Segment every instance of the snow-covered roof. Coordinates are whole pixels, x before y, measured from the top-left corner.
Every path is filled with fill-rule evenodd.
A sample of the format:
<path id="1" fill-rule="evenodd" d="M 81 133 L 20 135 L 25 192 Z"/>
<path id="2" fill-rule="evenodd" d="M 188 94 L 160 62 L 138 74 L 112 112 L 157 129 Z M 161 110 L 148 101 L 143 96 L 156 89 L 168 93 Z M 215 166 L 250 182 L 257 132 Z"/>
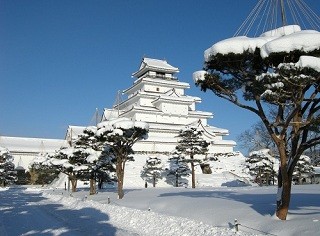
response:
<path id="1" fill-rule="evenodd" d="M 190 88 L 190 84 L 185 82 L 181 82 L 176 80 L 166 80 L 154 78 L 153 79 L 145 77 L 141 79 L 139 79 L 130 87 L 129 88 L 122 91 L 125 94 L 129 94 L 141 89 L 141 84 L 145 84 L 157 86 L 161 86 L 173 88 L 179 89 L 178 88 L 182 89 L 186 89 Z"/>
<path id="2" fill-rule="evenodd" d="M 175 104 L 188 104 L 188 105 L 193 103 L 199 100 L 196 100 L 190 96 L 186 97 L 187 96 L 177 96 L 179 95 L 174 96 L 175 94 L 174 92 L 173 94 L 167 95 L 162 95 L 157 98 L 153 101 L 151 102 L 154 104 L 163 102 Z"/>
<path id="3" fill-rule="evenodd" d="M 140 67 L 138 71 L 133 73 L 132 76 L 137 77 L 138 77 L 148 71 L 164 72 L 169 73 L 175 73 L 179 72 L 179 69 L 168 64 L 166 60 L 162 60 L 149 58 L 144 57 L 142 61 Z"/>
<path id="4" fill-rule="evenodd" d="M 65 139 L 69 141 L 73 140 L 77 138 L 79 134 L 83 133 L 83 132 L 86 127 L 84 126 L 77 126 L 69 125 L 67 130 L 66 132 Z"/>
<path id="5" fill-rule="evenodd" d="M 291 25 L 282 27 L 266 32 L 262 34 L 258 37 L 252 38 L 245 36 L 240 36 L 231 38 L 218 42 L 204 52 L 205 61 L 208 61 L 212 55 L 215 55 L 219 53 L 224 54 L 232 53 L 239 54 L 243 53 L 245 51 L 254 52 L 257 47 L 261 49 L 260 53 L 262 58 L 266 58 L 272 53 L 284 52 L 288 52 L 296 50 L 301 50 L 307 52 L 315 50 L 320 48 L 320 32 L 313 30 L 301 30 L 300 26 L 294 25 Z"/>
<path id="6" fill-rule="evenodd" d="M 214 133 L 226 135 L 230 134 L 229 133 L 229 131 L 227 129 L 219 128 L 212 126 L 205 126 L 206 129 L 211 132 Z"/>
<path id="7" fill-rule="evenodd" d="M 66 146 L 66 140 L 62 139 L 51 139 L 37 138 L 15 137 L 1 136 L 0 139 L 0 146 L 7 148 L 10 152 L 25 152 L 32 153 L 49 152 L 53 152 L 63 146 Z"/>
<path id="8" fill-rule="evenodd" d="M 227 146 L 225 145 L 232 146 L 236 146 L 236 142 L 232 140 L 215 140 L 211 142 L 215 145 L 220 145 Z"/>

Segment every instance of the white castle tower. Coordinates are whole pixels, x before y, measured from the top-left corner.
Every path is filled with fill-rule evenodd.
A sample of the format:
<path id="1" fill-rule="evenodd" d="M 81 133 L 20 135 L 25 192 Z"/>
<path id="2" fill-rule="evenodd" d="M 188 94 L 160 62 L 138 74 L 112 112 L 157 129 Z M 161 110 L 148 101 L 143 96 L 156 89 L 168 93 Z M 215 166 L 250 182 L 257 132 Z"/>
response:
<path id="1" fill-rule="evenodd" d="M 214 127 L 207 124 L 207 120 L 213 117 L 212 112 L 196 111 L 196 103 L 201 103 L 201 98 L 185 95 L 185 89 L 191 88 L 189 84 L 184 82 L 179 81 L 175 74 L 179 72 L 179 69 L 168 64 L 167 61 L 147 58 L 143 58 L 139 70 L 131 75 L 135 80 L 131 87 L 122 92 L 128 96 L 126 100 L 118 103 L 111 109 L 105 109 L 103 114 L 102 121 L 108 120 L 120 117 L 125 117 L 134 120 L 147 122 L 149 125 L 149 132 L 148 139 L 139 142 L 134 145 L 135 152 L 142 153 L 168 153 L 174 151 L 177 144 L 177 136 L 180 130 L 189 125 L 197 125 L 204 130 L 204 138 L 210 142 L 209 153 L 223 153 L 232 152 L 236 142 L 229 140 L 223 140 L 223 136 L 228 135 L 228 130 Z"/>

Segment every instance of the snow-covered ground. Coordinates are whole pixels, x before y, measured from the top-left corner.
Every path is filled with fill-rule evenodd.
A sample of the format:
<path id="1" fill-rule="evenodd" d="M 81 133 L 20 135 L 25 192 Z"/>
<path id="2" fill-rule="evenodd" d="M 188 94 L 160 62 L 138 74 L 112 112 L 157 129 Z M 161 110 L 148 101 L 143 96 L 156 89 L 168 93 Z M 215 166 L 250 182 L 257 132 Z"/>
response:
<path id="1" fill-rule="evenodd" d="M 287 221 L 280 221 L 274 216 L 276 187 L 238 187 L 200 188 L 196 189 L 184 188 L 166 188 L 126 189 L 124 200 L 117 199 L 115 189 L 107 189 L 95 195 L 88 195 L 88 189 L 81 189 L 77 192 L 71 194 L 62 188 L 38 188 L 34 187 L 26 188 L 13 188 L 1 189 L 0 194 L 1 203 L 0 208 L 0 235 L 151 235 L 279 235 L 283 236 L 290 235 L 317 235 L 320 231 L 320 185 L 294 185 L 291 205 Z M 234 223 L 235 218 L 240 223 L 238 233 L 235 232 Z"/>
<path id="2" fill-rule="evenodd" d="M 159 181 L 156 188 L 144 188 L 144 181 L 140 174 L 148 155 L 135 155 L 135 162 L 128 162 L 126 166 L 125 181 L 125 195 L 123 200 L 117 199 L 116 188 L 102 189 L 97 195 L 89 195 L 88 185 L 82 181 L 78 183 L 79 190 L 72 194 L 64 189 L 67 182 L 67 175 L 61 174 L 51 185 L 43 187 L 26 187 L 0 188 L 0 236 L 23 235 L 137 235 L 182 235 L 186 236 L 203 235 L 279 235 L 283 236 L 300 235 L 317 235 L 320 230 L 320 185 L 313 185 L 293 186 L 293 194 L 288 219 L 284 222 L 279 220 L 274 216 L 276 192 L 276 186 L 266 187 L 249 186 L 248 183 L 252 185 L 244 171 L 244 158 L 240 153 L 228 156 L 218 156 L 216 161 L 208 162 L 213 174 L 201 174 L 201 168 L 197 165 L 196 174 L 197 189 L 175 188 L 164 178 Z M 240 224 L 238 233 L 234 228 L 236 218 Z M 166 156 L 161 156 L 165 168 L 167 167 Z"/>

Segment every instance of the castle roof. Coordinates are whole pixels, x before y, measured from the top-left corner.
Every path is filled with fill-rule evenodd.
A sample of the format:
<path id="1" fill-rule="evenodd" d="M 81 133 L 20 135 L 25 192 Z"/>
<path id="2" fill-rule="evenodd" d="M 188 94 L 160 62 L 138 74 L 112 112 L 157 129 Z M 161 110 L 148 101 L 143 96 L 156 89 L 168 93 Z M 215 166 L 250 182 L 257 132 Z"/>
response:
<path id="1" fill-rule="evenodd" d="M 149 58 L 143 58 L 142 63 L 141 61 L 140 67 L 138 71 L 133 73 L 132 76 L 134 77 L 138 77 L 144 74 L 145 72 L 150 71 L 160 72 L 173 74 L 179 72 L 179 69 L 168 64 L 166 60 L 153 59 Z"/>

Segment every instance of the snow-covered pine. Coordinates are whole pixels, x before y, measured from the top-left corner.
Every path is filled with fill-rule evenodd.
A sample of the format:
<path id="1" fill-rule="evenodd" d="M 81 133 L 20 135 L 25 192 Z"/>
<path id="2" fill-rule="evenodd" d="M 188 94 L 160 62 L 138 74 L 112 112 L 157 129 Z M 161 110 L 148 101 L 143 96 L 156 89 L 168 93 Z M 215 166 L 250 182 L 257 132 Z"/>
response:
<path id="1" fill-rule="evenodd" d="M 188 186 L 188 180 L 184 177 L 188 177 L 191 173 L 191 171 L 188 165 L 184 160 L 184 156 L 183 158 L 178 152 L 174 152 L 171 158 L 169 158 L 168 163 L 169 161 L 169 166 L 170 167 L 166 168 L 167 174 L 167 182 L 170 184 L 174 185 L 175 187 L 184 186 Z"/>
<path id="2" fill-rule="evenodd" d="M 50 161 L 51 156 L 46 153 L 39 153 L 32 161 L 29 166 L 30 182 L 32 184 L 40 184 L 42 185 L 51 183 L 58 176 L 60 172 L 60 169 L 52 165 Z"/>
<path id="3" fill-rule="evenodd" d="M 156 187 L 156 184 L 161 177 L 162 179 L 163 167 L 163 166 L 161 162 L 161 159 L 157 157 L 148 157 L 144 166 L 141 172 L 141 177 L 148 183 L 152 183 L 153 187 Z"/>
<path id="4" fill-rule="evenodd" d="M 8 149 L 1 147 L 0 148 L 0 186 L 4 186 L 13 184 L 17 179 L 17 174 L 15 170 L 15 166 L 13 163 L 13 157 Z"/>
<path id="5" fill-rule="evenodd" d="M 118 186 L 118 196 L 120 200 L 124 197 L 123 186 L 125 167 L 126 162 L 131 160 L 132 161 L 134 160 L 132 155 L 134 152 L 132 147 L 138 140 L 146 139 L 149 130 L 149 126 L 146 122 L 138 121 L 133 121 L 129 119 L 125 118 L 120 118 L 102 122 L 97 125 L 97 131 L 96 136 L 99 143 L 104 147 L 107 154 L 115 158 L 116 167 L 116 171 Z"/>
<path id="6" fill-rule="evenodd" d="M 246 159 L 246 167 L 250 175 L 253 177 L 254 181 L 260 185 L 269 185 L 274 183 L 276 172 L 274 169 L 274 159 L 270 154 L 270 150 L 268 149 L 260 149 L 262 150 L 250 152 L 247 158 Z"/>
<path id="7" fill-rule="evenodd" d="M 179 131 L 179 135 L 177 136 L 178 140 L 178 145 L 177 143 L 176 149 L 177 153 L 181 156 L 183 156 L 182 161 L 186 163 L 190 163 L 191 168 L 192 182 L 192 188 L 195 188 L 195 165 L 201 163 L 205 157 L 207 153 L 209 144 L 203 137 L 203 133 L 204 131 L 197 126 L 188 126 L 184 129 Z"/>
<path id="8" fill-rule="evenodd" d="M 313 175 L 314 169 L 312 165 L 311 160 L 308 156 L 302 154 L 294 169 L 293 176 L 293 181 L 297 184 L 310 183 Z"/>
<path id="9" fill-rule="evenodd" d="M 319 132 L 311 138 L 310 134 L 319 124 L 319 94 L 320 62 L 319 58 L 320 46 L 320 32 L 313 30 L 303 30 L 297 25 L 288 25 L 264 33 L 257 37 L 251 38 L 244 36 L 230 38 L 216 43 L 204 52 L 205 60 L 205 70 L 208 74 L 202 73 L 195 75 L 197 85 L 204 91 L 211 90 L 215 95 L 228 101 L 259 116 L 275 144 L 279 155 L 280 165 L 278 179 L 279 199 L 278 197 L 276 214 L 279 219 L 285 220 L 287 216 L 290 202 L 292 176 L 294 168 L 300 157 L 306 150 L 320 144 Z"/>
<path id="10" fill-rule="evenodd" d="M 109 174 L 108 170 L 110 166 L 105 164 L 105 161 L 101 159 L 101 155 L 103 148 L 99 143 L 96 136 L 97 128 L 94 126 L 87 126 L 83 131 L 83 133 L 79 134 L 74 144 L 75 149 L 79 150 L 77 153 L 85 159 L 82 165 L 87 165 L 87 170 L 83 171 L 79 177 L 83 180 L 90 180 L 90 195 L 95 194 L 96 192 L 96 182 L 98 179 L 99 187 L 101 189 L 102 184 L 107 178 Z"/>

